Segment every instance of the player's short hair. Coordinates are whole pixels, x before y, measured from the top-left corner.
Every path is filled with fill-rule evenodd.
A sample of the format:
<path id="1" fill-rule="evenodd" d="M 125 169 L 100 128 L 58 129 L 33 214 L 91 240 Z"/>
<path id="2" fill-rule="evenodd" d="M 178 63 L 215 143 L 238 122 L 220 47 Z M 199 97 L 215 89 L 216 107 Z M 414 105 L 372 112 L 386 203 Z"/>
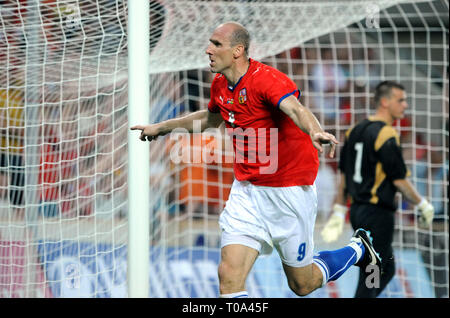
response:
<path id="1" fill-rule="evenodd" d="M 390 97 L 393 88 L 396 88 L 401 90 L 404 91 L 405 89 L 403 85 L 393 81 L 383 81 L 378 84 L 375 89 L 374 96 L 374 102 L 375 106 L 378 106 L 382 97 Z"/>
<path id="2" fill-rule="evenodd" d="M 250 35 L 247 29 L 241 25 L 236 23 L 235 22 L 236 26 L 230 37 L 230 45 L 233 46 L 240 44 L 244 46 L 245 53 L 248 57 L 249 53 L 250 39 Z"/>

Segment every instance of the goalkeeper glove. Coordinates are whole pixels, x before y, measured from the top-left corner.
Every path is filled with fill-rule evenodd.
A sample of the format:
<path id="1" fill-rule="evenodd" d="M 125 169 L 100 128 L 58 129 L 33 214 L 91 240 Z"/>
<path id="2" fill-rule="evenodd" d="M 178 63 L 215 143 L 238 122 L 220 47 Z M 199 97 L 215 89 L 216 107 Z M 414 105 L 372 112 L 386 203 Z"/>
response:
<path id="1" fill-rule="evenodd" d="M 345 216 L 347 211 L 347 207 L 339 204 L 334 204 L 333 208 L 333 212 L 331 216 L 321 233 L 323 240 L 328 243 L 337 240 L 343 231 L 344 224 L 345 220 Z"/>
<path id="2" fill-rule="evenodd" d="M 426 199 L 422 199 L 420 203 L 417 206 L 418 210 L 420 211 L 419 222 L 422 226 L 426 226 L 429 227 L 432 223 L 434 215 L 434 208 Z"/>

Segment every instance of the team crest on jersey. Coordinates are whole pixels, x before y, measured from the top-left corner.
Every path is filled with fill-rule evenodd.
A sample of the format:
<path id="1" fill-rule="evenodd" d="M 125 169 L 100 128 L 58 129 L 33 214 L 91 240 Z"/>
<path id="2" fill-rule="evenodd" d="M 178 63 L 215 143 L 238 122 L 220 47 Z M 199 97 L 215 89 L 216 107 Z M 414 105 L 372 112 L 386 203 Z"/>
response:
<path id="1" fill-rule="evenodd" d="M 246 88 L 244 88 L 240 90 L 238 99 L 240 104 L 242 104 L 246 102 L 247 100 L 247 93 Z"/>

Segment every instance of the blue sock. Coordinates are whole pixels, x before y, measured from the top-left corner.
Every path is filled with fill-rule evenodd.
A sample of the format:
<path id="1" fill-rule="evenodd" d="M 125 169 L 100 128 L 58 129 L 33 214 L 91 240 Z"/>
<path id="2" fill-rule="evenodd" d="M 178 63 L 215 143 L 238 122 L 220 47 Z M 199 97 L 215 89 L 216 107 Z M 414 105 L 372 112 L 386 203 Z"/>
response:
<path id="1" fill-rule="evenodd" d="M 351 243 L 343 248 L 337 250 L 329 251 L 322 251 L 318 253 L 313 257 L 313 261 L 318 267 L 321 271 L 323 275 L 323 282 L 322 286 L 326 284 L 327 282 L 336 280 L 351 266 L 355 264 L 364 254 L 365 250 L 364 246 L 361 242 L 357 241 L 352 241 Z"/>

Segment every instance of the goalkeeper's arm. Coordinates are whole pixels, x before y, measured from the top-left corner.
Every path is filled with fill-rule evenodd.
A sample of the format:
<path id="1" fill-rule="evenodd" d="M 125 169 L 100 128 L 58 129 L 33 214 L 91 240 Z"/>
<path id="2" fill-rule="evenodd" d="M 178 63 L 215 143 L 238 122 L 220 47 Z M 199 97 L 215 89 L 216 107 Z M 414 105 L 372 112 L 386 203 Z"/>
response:
<path id="1" fill-rule="evenodd" d="M 342 232 L 344 227 L 345 219 L 347 212 L 346 200 L 345 183 L 345 175 L 341 172 L 337 193 L 334 202 L 333 207 L 333 211 L 329 219 L 325 225 L 321 233 L 322 237 L 325 242 L 332 242 L 338 239 Z"/>
<path id="2" fill-rule="evenodd" d="M 419 221 L 425 226 L 430 226 L 433 220 L 434 216 L 434 208 L 426 199 L 421 197 L 420 195 L 408 179 L 398 179 L 393 181 L 394 184 L 399 191 L 403 194 L 406 199 L 417 207 L 420 213 Z"/>

